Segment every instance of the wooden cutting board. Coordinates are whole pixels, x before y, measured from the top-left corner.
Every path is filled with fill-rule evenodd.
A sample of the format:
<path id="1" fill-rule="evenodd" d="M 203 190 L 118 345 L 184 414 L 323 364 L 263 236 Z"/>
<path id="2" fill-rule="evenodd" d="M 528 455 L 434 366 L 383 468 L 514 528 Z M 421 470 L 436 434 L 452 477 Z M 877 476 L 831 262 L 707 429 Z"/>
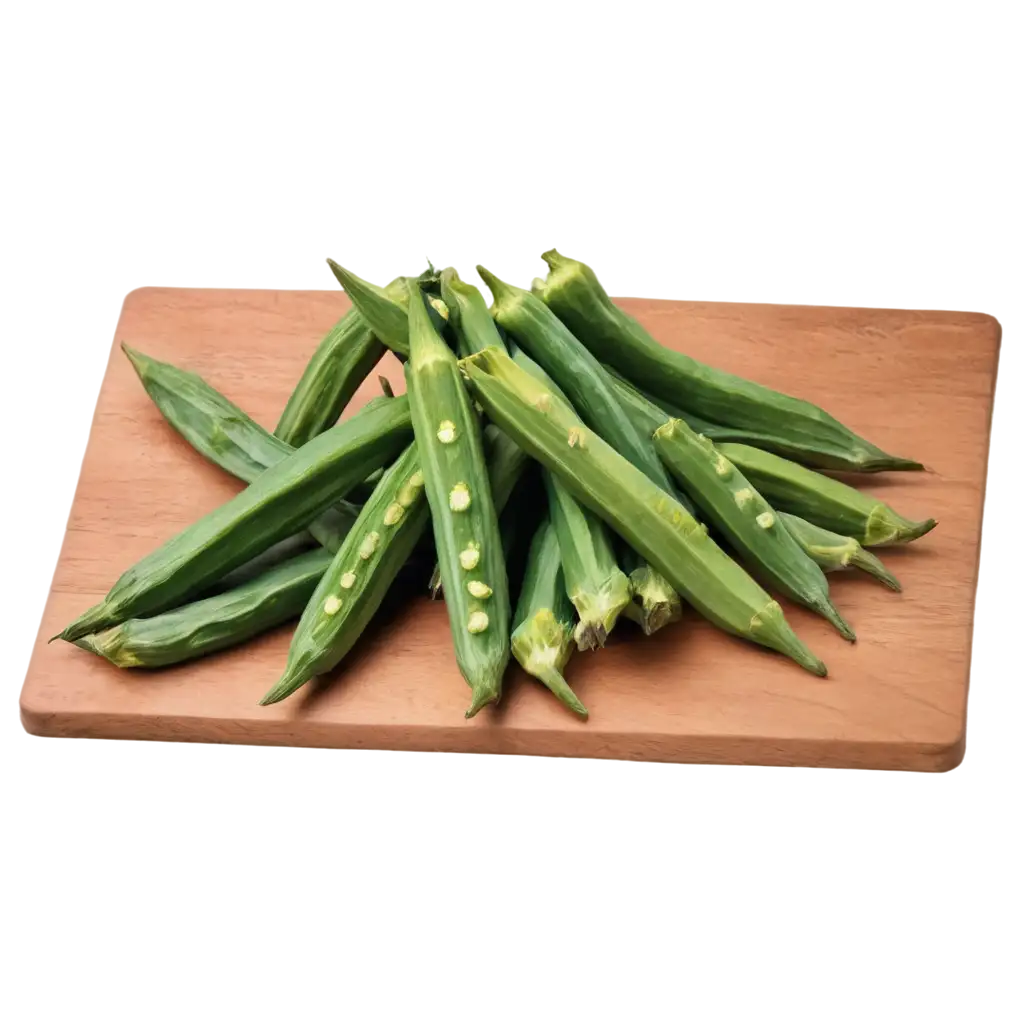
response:
<path id="1" fill-rule="evenodd" d="M 122 671 L 71 645 L 45 640 L 99 599 L 127 566 L 238 491 L 241 485 L 205 462 L 163 421 L 115 344 L 111 352 L 63 546 L 20 701 L 24 726 L 39 735 L 558 755 L 665 761 L 856 767 L 940 771 L 956 767 L 964 753 L 967 690 L 990 422 L 1000 334 L 999 323 L 981 314 L 630 300 L 620 302 L 664 343 L 774 387 L 814 400 L 886 450 L 917 457 L 929 471 L 864 477 L 865 486 L 910 518 L 937 517 L 939 528 L 909 548 L 881 552 L 905 587 L 895 595 L 861 574 L 832 575 L 834 600 L 859 634 L 857 645 L 847 645 L 821 618 L 787 604 L 789 620 L 831 669 L 827 680 L 817 680 L 785 660 L 719 632 L 689 611 L 681 622 L 648 639 L 623 622 L 606 650 L 574 655 L 567 678 L 591 711 L 589 723 L 577 720 L 515 666 L 509 670 L 503 704 L 465 721 L 468 691 L 455 666 L 443 605 L 420 597 L 366 634 L 338 672 L 286 702 L 263 709 L 256 704 L 284 665 L 291 629 L 285 627 L 244 646 L 191 664 L 157 672 Z M 349 305 L 342 293 L 147 289 L 127 296 L 114 339 L 199 373 L 270 429 L 318 341 Z M 384 371 L 400 386 L 402 370 L 387 356 Z M 355 405 L 379 392 L 371 376 Z"/>

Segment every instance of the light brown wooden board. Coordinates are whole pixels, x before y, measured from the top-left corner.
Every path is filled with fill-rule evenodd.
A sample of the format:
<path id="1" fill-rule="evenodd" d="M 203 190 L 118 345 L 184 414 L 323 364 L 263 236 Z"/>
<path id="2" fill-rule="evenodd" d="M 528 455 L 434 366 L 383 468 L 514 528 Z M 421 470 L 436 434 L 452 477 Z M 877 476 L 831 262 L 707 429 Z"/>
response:
<path id="1" fill-rule="evenodd" d="M 832 575 L 834 600 L 859 634 L 857 645 L 847 645 L 821 618 L 786 604 L 791 622 L 831 669 L 828 680 L 817 680 L 785 660 L 721 633 L 688 611 L 683 622 L 647 639 L 624 622 L 603 652 L 576 654 L 567 678 L 592 712 L 588 723 L 578 721 L 516 667 L 510 669 L 502 705 L 465 721 L 469 691 L 456 671 L 443 604 L 420 599 L 363 638 L 339 672 L 288 701 L 264 709 L 256 704 L 283 667 L 291 630 L 285 627 L 233 651 L 159 673 L 121 671 L 74 646 L 45 640 L 103 595 L 125 567 L 237 492 L 241 485 L 194 453 L 163 421 L 115 344 L 110 357 L 58 566 L 21 697 L 23 725 L 38 735 L 536 754 L 691 762 L 832 766 L 941 771 L 955 767 L 963 757 L 972 626 L 990 420 L 1000 334 L 998 322 L 981 314 L 631 300 L 620 300 L 658 339 L 720 367 L 817 402 L 884 449 L 922 459 L 929 472 L 865 476 L 864 485 L 911 518 L 937 517 L 938 529 L 907 549 L 880 552 L 905 585 L 901 596 L 858 574 Z M 199 373 L 271 430 L 313 347 L 348 306 L 342 293 L 146 289 L 126 297 L 115 339 Z M 385 371 L 403 390 L 401 368 L 388 356 Z M 356 398 L 359 405 L 379 390 L 372 375 Z"/>

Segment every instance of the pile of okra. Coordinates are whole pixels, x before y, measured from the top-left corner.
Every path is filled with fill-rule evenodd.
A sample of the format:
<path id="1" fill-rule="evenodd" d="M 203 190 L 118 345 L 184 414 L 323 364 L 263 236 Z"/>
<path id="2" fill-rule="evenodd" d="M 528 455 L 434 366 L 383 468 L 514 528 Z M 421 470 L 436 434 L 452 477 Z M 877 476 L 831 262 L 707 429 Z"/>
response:
<path id="1" fill-rule="evenodd" d="M 550 271 L 525 291 L 476 268 L 494 297 L 491 305 L 451 267 L 375 286 L 328 260 L 353 306 L 320 342 L 270 434 L 197 375 L 124 347 L 147 392 L 168 422 L 202 455 L 249 486 L 125 571 L 102 601 L 66 627 L 59 636 L 124 668 L 160 668 L 235 645 L 298 618 L 283 672 L 259 703 L 278 703 L 342 662 L 390 593 L 429 590 L 446 604 L 457 664 L 471 692 L 466 717 L 499 700 L 510 655 L 565 706 L 584 718 L 588 712 L 562 675 L 573 649 L 600 649 L 623 618 L 647 636 L 677 620 L 686 606 L 729 633 L 778 652 L 820 677 L 827 667 L 794 633 L 773 593 L 820 613 L 846 641 L 856 637 L 831 600 L 826 573 L 853 566 L 898 592 L 899 582 L 867 548 L 909 542 L 933 529 L 935 520 L 906 520 L 885 503 L 827 474 L 921 469 L 919 462 L 886 454 L 815 405 L 718 370 L 664 346 L 610 300 L 591 268 L 552 250 L 542 256 Z M 397 396 L 383 377 L 382 394 L 342 421 L 342 412 L 388 348 L 403 361 L 407 394 Z"/>

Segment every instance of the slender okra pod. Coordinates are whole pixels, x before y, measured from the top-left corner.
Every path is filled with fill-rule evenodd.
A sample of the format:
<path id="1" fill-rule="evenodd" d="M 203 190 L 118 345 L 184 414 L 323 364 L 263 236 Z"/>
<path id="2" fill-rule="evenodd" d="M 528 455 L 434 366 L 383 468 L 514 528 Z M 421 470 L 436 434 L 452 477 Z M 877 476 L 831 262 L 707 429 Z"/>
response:
<path id="1" fill-rule="evenodd" d="M 293 452 L 293 447 L 268 432 L 198 375 L 157 360 L 122 344 L 122 348 L 154 403 L 170 425 L 201 455 L 245 482 L 250 484 L 265 470 Z M 346 501 L 341 501 L 309 524 L 308 529 L 317 541 L 332 552 L 336 551 L 355 520 L 358 509 Z"/>
<path id="2" fill-rule="evenodd" d="M 575 497 L 603 519 L 669 580 L 679 593 L 705 617 L 727 631 L 788 655 L 808 671 L 824 676 L 826 666 L 806 648 L 787 623 L 780 606 L 709 538 L 706 531 L 673 496 L 656 485 L 596 434 L 585 427 L 573 410 L 551 391 L 497 349 L 490 348 L 460 362 L 472 391 L 488 416 L 530 454 L 552 471 Z"/>
<path id="3" fill-rule="evenodd" d="M 407 400 L 397 397 L 365 410 L 325 432 L 265 471 L 240 494 L 194 523 L 127 570 L 102 601 L 65 628 L 60 637 L 70 642 L 129 619 L 154 615 L 182 603 L 272 545 L 306 526 L 375 469 L 391 460 L 408 440 L 411 419 Z"/>
<path id="4" fill-rule="evenodd" d="M 861 437 L 815 405 L 705 365 L 680 352 L 662 347 L 637 321 L 615 306 L 588 265 L 564 257 L 552 249 L 542 257 L 551 269 L 546 281 L 534 281 L 534 290 L 574 335 L 600 360 L 616 368 L 639 388 L 712 421 L 758 432 L 816 457 L 823 467 L 869 472 L 892 469 L 922 469 L 919 462 L 889 455 Z"/>
<path id="5" fill-rule="evenodd" d="M 506 346 L 490 313 L 486 302 L 478 289 L 460 279 L 454 268 L 446 268 L 440 275 L 441 295 L 450 312 L 449 323 L 453 331 L 459 357 L 466 357 L 492 345 L 506 351 Z"/>
<path id="6" fill-rule="evenodd" d="M 545 471 L 542 475 L 547 493 L 549 514 L 557 536 L 567 594 L 580 617 L 573 636 L 580 651 L 602 647 L 621 614 L 629 607 L 632 597 L 629 580 L 620 568 L 614 552 L 612 538 L 605 524 L 576 499 L 553 473 Z"/>
<path id="7" fill-rule="evenodd" d="M 660 487 L 671 492 L 671 482 L 654 449 L 650 438 L 645 438 L 637 431 L 618 401 L 610 377 L 601 365 L 542 302 L 528 291 L 507 284 L 479 265 L 477 270 L 495 296 L 491 315 L 556 383 L 585 423 Z"/>
<path id="8" fill-rule="evenodd" d="M 855 640 L 855 634 L 833 605 L 824 573 L 779 520 L 779 515 L 743 475 L 711 442 L 679 420 L 670 420 L 654 432 L 654 443 L 664 462 L 708 518 L 728 539 L 749 569 L 770 587 L 826 618 L 846 640 Z"/>
<path id="9" fill-rule="evenodd" d="M 502 677 L 509 657 L 509 594 L 496 513 L 487 473 L 478 418 L 462 381 L 455 356 L 434 329 L 418 294 L 409 303 L 409 361 L 406 365 L 406 378 L 414 431 L 421 460 L 443 588 L 459 667 L 473 694 L 467 717 L 500 698 Z"/>
<path id="10" fill-rule="evenodd" d="M 299 616 L 331 561 L 332 555 L 322 547 L 291 558 L 232 588 L 149 618 L 132 618 L 105 630 L 77 638 L 76 645 L 101 656 L 120 668 L 158 668 L 183 662 L 234 646 Z"/>
<path id="11" fill-rule="evenodd" d="M 567 597 L 556 530 L 550 519 L 545 518 L 535 533 L 528 553 L 523 584 L 515 611 L 511 645 L 513 655 L 526 672 L 544 684 L 560 702 L 583 718 L 588 716 L 588 711 L 564 679 L 563 672 L 573 650 L 574 610 Z"/>
<path id="12" fill-rule="evenodd" d="M 719 451 L 746 476 L 757 489 L 778 509 L 801 517 L 816 525 L 856 540 L 864 546 L 880 546 L 909 542 L 926 534 L 936 526 L 934 518 L 916 522 L 904 518 L 883 502 L 840 481 L 821 474 L 766 451 L 740 444 L 722 443 L 717 446 Z"/>
<path id="13" fill-rule="evenodd" d="M 808 555 L 827 573 L 851 567 L 861 569 L 891 589 L 898 592 L 902 590 L 900 582 L 884 565 L 878 557 L 863 548 L 861 544 L 853 538 L 843 536 L 817 526 L 789 513 L 782 512 L 780 516 L 787 529 Z"/>
<path id="14" fill-rule="evenodd" d="M 437 282 L 431 270 L 415 278 L 399 278 L 384 289 L 359 277 L 328 258 L 328 264 L 354 305 L 380 340 L 400 357 L 407 358 L 409 354 L 408 331 L 408 310 L 410 299 L 414 292 L 419 296 L 422 288 L 433 288 Z M 435 294 L 427 298 L 432 323 L 439 332 L 443 329 L 449 314 L 446 306 Z"/>
<path id="15" fill-rule="evenodd" d="M 363 316 L 353 307 L 340 319 L 322 340 L 310 359 L 286 404 L 274 433 L 279 438 L 294 447 L 300 446 L 335 423 L 361 383 L 369 374 L 385 352 L 385 345 L 378 340 Z M 405 278 L 398 278 L 383 289 L 386 296 L 400 297 L 408 293 Z"/>
<path id="16" fill-rule="evenodd" d="M 386 472 L 361 511 L 357 522 L 320 580 L 304 610 L 290 646 L 286 668 L 280 680 L 259 702 L 264 705 L 275 703 L 291 695 L 308 680 L 335 667 L 351 649 L 379 607 L 394 580 L 425 531 L 429 517 L 417 447 L 412 443 Z"/>

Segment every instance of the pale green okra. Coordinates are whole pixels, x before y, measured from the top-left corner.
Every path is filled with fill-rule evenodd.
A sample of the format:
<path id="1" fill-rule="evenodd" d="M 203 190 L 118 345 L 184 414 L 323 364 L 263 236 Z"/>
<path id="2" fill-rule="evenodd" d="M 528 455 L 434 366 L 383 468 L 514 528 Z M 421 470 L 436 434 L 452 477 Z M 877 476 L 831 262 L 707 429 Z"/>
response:
<path id="1" fill-rule="evenodd" d="M 855 640 L 855 634 L 832 603 L 826 578 L 820 567 L 803 549 L 780 520 L 779 515 L 733 464 L 706 438 L 696 433 L 681 420 L 670 420 L 654 431 L 654 443 L 663 461 L 707 517 L 724 535 L 751 571 L 772 589 L 816 612 L 830 622 L 846 640 Z"/>
<path id="2" fill-rule="evenodd" d="M 406 378 L 415 435 L 425 481 L 438 560 L 457 661 L 473 695 L 467 717 L 500 698 L 502 678 L 509 658 L 509 593 L 496 513 L 488 477 L 478 417 L 461 378 L 456 357 L 436 332 L 418 295 L 409 304 L 409 360 L 406 366 Z"/>
<path id="3" fill-rule="evenodd" d="M 828 477 L 769 452 L 741 444 L 721 443 L 717 447 L 778 510 L 791 513 L 838 534 L 853 538 L 866 547 L 906 543 L 923 536 L 936 526 L 936 520 L 911 521 L 901 516 L 885 503 L 838 480 Z"/>
<path id="4" fill-rule="evenodd" d="M 545 516 L 534 534 L 527 557 L 525 575 L 514 615 L 511 647 L 513 655 L 525 671 L 545 685 L 560 702 L 583 718 L 588 716 L 588 711 L 565 680 L 563 672 L 572 653 L 575 614 L 566 592 L 557 533 L 550 519 Z"/>
<path id="5" fill-rule="evenodd" d="M 124 572 L 102 601 L 66 627 L 59 637 L 70 642 L 129 619 L 157 614 L 185 602 L 267 548 L 302 529 L 378 467 L 391 461 L 409 440 L 410 418 L 408 402 L 403 398 L 386 400 L 325 432 L 268 469 L 237 496 L 197 521 Z"/>
<path id="6" fill-rule="evenodd" d="M 417 446 L 413 442 L 383 475 L 370 498 L 364 505 L 355 524 L 310 597 L 291 642 L 286 668 L 280 680 L 259 702 L 266 706 L 288 697 L 315 676 L 331 670 L 345 657 L 374 615 L 393 582 L 426 530 L 429 516 Z"/>
<path id="7" fill-rule="evenodd" d="M 788 624 L 779 605 L 707 536 L 707 531 L 672 495 L 660 488 L 584 424 L 571 408 L 504 354 L 492 348 L 460 362 L 472 390 L 487 415 L 531 455 L 551 470 L 574 496 L 602 518 L 656 568 L 695 609 L 724 630 L 785 654 L 812 673 L 824 676 L 826 667 L 800 640 Z"/>

